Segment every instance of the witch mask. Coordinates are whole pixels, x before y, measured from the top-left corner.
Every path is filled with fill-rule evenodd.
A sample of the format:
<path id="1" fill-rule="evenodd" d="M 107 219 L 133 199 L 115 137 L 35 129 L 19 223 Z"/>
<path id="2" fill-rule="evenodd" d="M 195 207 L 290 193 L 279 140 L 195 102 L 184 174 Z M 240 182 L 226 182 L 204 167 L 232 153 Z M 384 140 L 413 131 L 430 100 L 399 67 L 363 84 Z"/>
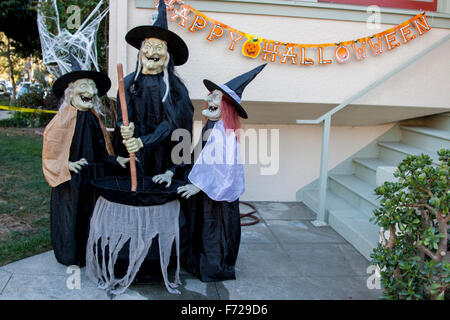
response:
<path id="1" fill-rule="evenodd" d="M 165 64 L 168 59 L 168 48 L 166 42 L 156 38 L 148 38 L 143 42 L 141 52 L 142 73 L 145 74 L 154 75 L 163 72 Z"/>
<path id="2" fill-rule="evenodd" d="M 73 106 L 79 110 L 85 111 L 93 108 L 94 102 L 94 98 L 97 96 L 98 92 L 96 85 L 94 81 L 90 79 L 80 79 L 71 83 L 69 86 L 72 90 L 72 97 L 71 102 Z"/>
<path id="3" fill-rule="evenodd" d="M 223 93 L 222 92 L 218 90 L 214 90 L 211 94 L 206 97 L 205 101 L 207 102 L 208 106 L 207 108 L 202 111 L 203 116 L 204 116 L 211 120 L 215 121 L 220 119 L 221 115 L 221 103 L 223 95 Z"/>

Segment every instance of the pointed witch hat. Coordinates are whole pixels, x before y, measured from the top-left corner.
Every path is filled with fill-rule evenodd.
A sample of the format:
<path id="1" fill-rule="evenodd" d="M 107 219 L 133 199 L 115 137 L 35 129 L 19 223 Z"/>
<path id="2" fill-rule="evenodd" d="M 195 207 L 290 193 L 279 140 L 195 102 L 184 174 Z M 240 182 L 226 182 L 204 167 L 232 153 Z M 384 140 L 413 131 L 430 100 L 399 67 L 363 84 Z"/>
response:
<path id="1" fill-rule="evenodd" d="M 223 92 L 231 101 L 233 105 L 236 109 L 240 117 L 247 119 L 248 117 L 247 113 L 241 105 L 242 94 L 245 88 L 262 70 L 267 64 L 263 64 L 255 68 L 250 71 L 243 74 L 222 85 L 218 85 L 209 80 L 205 79 L 204 78 L 203 82 L 207 89 L 211 92 L 215 90 L 219 90 Z"/>
<path id="2" fill-rule="evenodd" d="M 168 29 L 166 5 L 164 0 L 160 0 L 158 7 L 158 15 L 156 20 L 152 26 L 148 25 L 139 26 L 134 28 L 127 33 L 125 38 L 128 43 L 139 50 L 140 50 L 143 41 L 148 38 L 157 38 L 166 41 L 168 48 L 168 50 L 176 66 L 183 65 L 188 59 L 189 53 L 188 48 L 184 41 L 176 34 Z"/>
<path id="3" fill-rule="evenodd" d="M 70 83 L 80 79 L 91 79 L 95 82 L 98 92 L 98 96 L 100 97 L 106 94 L 109 90 L 111 86 L 111 81 L 107 75 L 102 72 L 81 70 L 81 68 L 78 62 L 70 52 L 69 52 L 72 66 L 72 71 L 63 75 L 56 80 L 53 86 L 53 92 L 57 98 L 61 98 L 64 94 L 65 89 L 67 88 Z"/>

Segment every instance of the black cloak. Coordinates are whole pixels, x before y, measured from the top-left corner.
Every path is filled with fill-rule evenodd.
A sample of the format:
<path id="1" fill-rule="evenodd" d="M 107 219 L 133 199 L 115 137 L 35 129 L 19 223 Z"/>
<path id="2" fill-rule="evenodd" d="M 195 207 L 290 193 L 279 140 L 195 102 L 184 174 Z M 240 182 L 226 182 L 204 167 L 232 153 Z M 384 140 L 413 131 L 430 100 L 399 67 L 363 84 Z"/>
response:
<path id="1" fill-rule="evenodd" d="M 183 179 L 188 166 L 182 163 L 178 164 L 173 163 L 171 156 L 172 148 L 180 141 L 171 141 L 172 132 L 176 129 L 181 128 L 186 129 L 192 135 L 193 107 L 187 89 L 180 79 L 174 74 L 173 61 L 169 63 L 169 78 L 170 92 L 165 102 L 161 102 L 166 92 L 166 86 L 163 80 L 163 73 L 155 75 L 145 75 L 140 72 L 135 82 L 135 71 L 124 78 L 124 83 L 129 121 L 135 124 L 134 137 L 141 138 L 144 146 L 135 156 L 141 161 L 137 163 L 138 184 L 142 176 L 149 177 L 165 173 L 168 169 L 175 173 L 173 179 Z M 159 258 L 159 252 L 158 237 L 154 237 L 149 253 L 146 257 L 136 278 L 136 282 L 146 278 L 160 277 L 161 273 Z M 122 122 L 122 115 L 120 105 L 120 99 L 117 99 L 117 112 L 118 116 L 113 137 L 113 146 L 116 153 L 121 156 L 128 157 L 128 152 L 123 144 L 120 129 Z M 116 278 L 125 274 L 128 264 L 128 244 L 123 249 L 119 254 L 115 267 Z M 181 204 L 180 221 L 180 254 L 182 260 L 186 249 L 186 243 L 185 228 L 186 224 L 184 212 L 185 205 L 184 200 L 180 200 Z M 129 175 L 129 169 L 116 173 L 120 175 Z M 171 258 L 177 258 L 174 254 Z"/>
<path id="2" fill-rule="evenodd" d="M 201 191 L 199 193 L 189 198 L 187 214 L 189 242 L 186 263 L 186 267 L 188 271 L 196 276 L 203 282 L 212 282 L 236 279 L 235 274 L 235 266 L 239 249 L 241 234 L 240 218 L 239 199 L 231 202 L 223 201 L 215 201 L 208 197 L 209 196 Z M 202 131 L 202 138 L 206 131 L 212 129 L 215 123 L 214 121 L 208 120 Z M 207 142 L 201 140 L 203 148 Z"/>
<path id="3" fill-rule="evenodd" d="M 71 172 L 71 179 L 51 189 L 50 213 L 51 223 L 51 241 L 57 261 L 65 265 L 72 265 L 85 266 L 86 246 L 89 235 L 90 218 L 95 206 L 97 198 L 94 188 L 90 185 L 90 180 L 104 175 L 104 170 L 116 163 L 116 157 L 108 154 L 103 133 L 97 118 L 92 112 L 78 111 L 74 133 L 70 148 L 69 161 L 75 162 L 85 157 L 89 166 L 84 166 L 78 174 Z"/>

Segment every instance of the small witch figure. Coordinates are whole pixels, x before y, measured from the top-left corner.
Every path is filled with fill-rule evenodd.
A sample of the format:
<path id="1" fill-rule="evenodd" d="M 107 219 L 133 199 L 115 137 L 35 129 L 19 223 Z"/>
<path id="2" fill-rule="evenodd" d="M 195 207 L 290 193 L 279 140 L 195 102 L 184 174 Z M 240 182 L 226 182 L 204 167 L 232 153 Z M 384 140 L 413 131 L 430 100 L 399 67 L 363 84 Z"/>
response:
<path id="1" fill-rule="evenodd" d="M 101 101 L 99 97 L 105 95 L 111 86 L 111 82 L 106 74 L 99 72 L 82 70 L 75 58 L 71 54 L 72 71 L 58 78 L 53 85 L 53 92 L 60 101 L 59 111 L 46 127 L 44 133 L 42 160 L 42 166 L 45 179 L 52 188 L 51 193 L 50 213 L 51 223 L 51 240 L 56 259 L 62 264 L 83 266 L 85 264 L 86 248 L 89 232 L 89 222 L 97 199 L 94 190 L 89 181 L 97 175 L 102 175 L 104 164 L 112 165 L 119 163 L 123 168 L 130 159 L 115 156 L 107 133 L 98 115 L 101 111 Z"/>
<path id="2" fill-rule="evenodd" d="M 240 221 L 239 198 L 245 191 L 245 177 L 239 149 L 239 134 L 240 124 L 239 117 L 247 119 L 247 113 L 241 105 L 241 99 L 244 89 L 261 71 L 266 66 L 264 64 L 222 85 L 218 85 L 208 80 L 203 81 L 210 94 L 206 97 L 207 108 L 201 112 L 208 120 L 202 131 L 203 142 L 201 152 L 188 176 L 189 184 L 179 187 L 178 192 L 182 197 L 191 198 L 188 218 L 190 234 L 190 246 L 186 263 L 186 268 L 204 282 L 211 282 L 235 279 L 235 266 L 239 249 L 241 232 Z"/>

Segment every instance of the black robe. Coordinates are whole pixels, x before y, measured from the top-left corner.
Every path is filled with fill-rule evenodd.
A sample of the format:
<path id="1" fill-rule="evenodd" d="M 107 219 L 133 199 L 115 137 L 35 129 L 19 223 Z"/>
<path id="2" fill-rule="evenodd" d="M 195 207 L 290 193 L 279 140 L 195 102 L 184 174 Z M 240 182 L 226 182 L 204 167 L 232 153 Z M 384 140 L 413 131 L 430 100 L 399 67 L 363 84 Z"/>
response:
<path id="1" fill-rule="evenodd" d="M 188 199 L 188 210 L 187 218 L 188 224 L 189 244 L 186 262 L 186 266 L 187 270 L 198 277 L 202 282 L 212 282 L 236 279 L 235 274 L 235 266 L 239 249 L 241 235 L 239 199 L 231 202 L 223 201 L 215 201 L 208 197 L 204 192 L 200 192 Z M 206 130 L 214 128 L 215 122 L 208 120 L 202 131 L 202 138 Z M 205 145 L 207 141 L 202 141 L 202 149 Z"/>
<path id="2" fill-rule="evenodd" d="M 175 173 L 173 179 L 184 179 L 185 171 L 188 167 L 183 164 L 174 164 L 171 158 L 172 149 L 179 141 L 171 141 L 171 135 L 175 129 L 182 128 L 192 133 L 193 107 L 186 88 L 179 78 L 173 75 L 169 76 L 171 90 L 166 102 L 162 101 L 166 88 L 163 78 L 163 74 L 153 75 L 140 74 L 134 83 L 135 72 L 124 78 L 125 92 L 129 121 L 135 124 L 134 137 L 141 138 L 144 147 L 135 154 L 140 161 L 137 165 L 138 184 L 142 181 L 142 177 L 150 178 L 155 175 L 162 174 L 169 170 Z M 158 238 L 156 236 L 136 278 L 136 282 L 148 278 L 161 277 L 161 272 L 159 257 L 159 251 Z M 128 157 L 128 152 L 123 144 L 120 129 L 122 122 L 122 114 L 118 98 L 117 111 L 118 116 L 113 137 L 113 146 L 116 153 L 121 156 Z M 119 254 L 115 267 L 115 274 L 117 278 L 125 274 L 128 264 L 128 243 Z M 181 199 L 180 226 L 180 254 L 183 258 L 186 250 L 186 239 L 184 230 L 186 225 L 184 210 L 185 205 Z M 120 175 L 129 175 L 129 168 L 116 173 Z M 173 262 L 176 256 L 172 255 Z"/>
<path id="3" fill-rule="evenodd" d="M 97 118 L 92 112 L 87 112 L 78 111 L 74 133 L 70 148 L 69 161 L 75 162 L 85 157 L 89 166 L 84 166 L 78 174 L 71 172 L 71 180 L 61 184 L 51 190 L 50 216 L 51 220 L 51 240 L 56 259 L 60 264 L 85 266 L 86 246 L 89 235 L 89 223 L 97 198 L 94 188 L 90 185 L 90 179 L 103 176 L 105 168 L 104 164 L 114 164 L 117 157 L 108 155 L 103 134 Z"/>

